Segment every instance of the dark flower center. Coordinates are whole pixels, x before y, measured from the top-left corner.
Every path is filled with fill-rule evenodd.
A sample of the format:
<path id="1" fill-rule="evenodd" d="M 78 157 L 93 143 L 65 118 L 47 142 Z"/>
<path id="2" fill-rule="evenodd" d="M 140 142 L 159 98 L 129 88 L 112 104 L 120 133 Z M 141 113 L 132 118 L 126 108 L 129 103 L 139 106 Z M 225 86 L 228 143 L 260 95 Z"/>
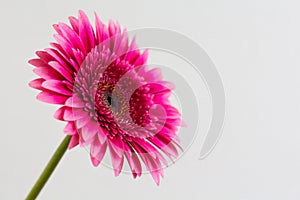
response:
<path id="1" fill-rule="evenodd" d="M 113 103 L 111 102 L 113 102 L 112 98 L 109 94 L 107 97 L 107 101 L 110 106 L 114 106 L 112 105 Z"/>
<path id="2" fill-rule="evenodd" d="M 111 91 L 109 90 L 107 90 L 103 92 L 103 101 L 105 106 L 106 104 L 106 107 L 111 111 L 115 113 L 113 114 L 116 114 L 120 112 L 120 110 L 119 110 L 122 103 L 121 100 L 121 98 L 117 96 L 119 95 L 114 96 L 116 95 L 113 96 Z"/>

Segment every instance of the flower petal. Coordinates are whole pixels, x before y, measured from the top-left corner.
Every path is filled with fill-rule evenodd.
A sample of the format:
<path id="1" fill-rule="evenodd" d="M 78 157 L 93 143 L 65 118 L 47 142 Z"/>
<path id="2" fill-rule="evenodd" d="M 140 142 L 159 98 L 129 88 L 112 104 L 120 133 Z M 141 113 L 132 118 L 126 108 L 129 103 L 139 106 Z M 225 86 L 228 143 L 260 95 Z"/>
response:
<path id="1" fill-rule="evenodd" d="M 55 48 L 46 48 L 45 51 L 54 58 L 55 58 L 55 61 L 59 63 L 62 67 L 72 75 L 76 70 L 70 63 L 70 60 L 71 58 L 67 56 L 67 54 L 61 46 L 60 44 L 54 43 L 50 43 L 51 46 Z"/>
<path id="2" fill-rule="evenodd" d="M 108 36 L 108 31 L 107 27 L 103 24 L 96 13 L 95 14 L 95 18 L 96 18 L 95 22 L 96 32 L 96 37 L 98 41 L 98 44 L 100 44 L 104 41 L 107 40 Z"/>
<path id="3" fill-rule="evenodd" d="M 140 66 L 146 63 L 148 56 L 148 52 L 150 51 L 146 50 L 142 53 L 143 54 L 139 56 L 138 59 L 137 58 L 134 64 L 136 66 Z"/>
<path id="4" fill-rule="evenodd" d="M 82 132 L 81 133 L 82 137 L 85 142 L 86 143 L 90 143 L 94 138 L 98 131 L 98 123 L 91 120 L 90 120 L 86 125 L 81 128 Z"/>
<path id="5" fill-rule="evenodd" d="M 71 73 L 64 67 L 59 63 L 55 61 L 51 61 L 50 63 L 49 61 L 49 65 L 57 71 L 70 82 L 73 83 L 74 81 L 74 79 Z"/>
<path id="6" fill-rule="evenodd" d="M 147 169 L 151 174 L 151 175 L 158 186 L 160 183 L 160 175 L 164 174 L 163 173 L 162 167 L 159 159 L 157 157 L 156 159 L 151 156 L 143 147 L 136 143 L 132 143 L 130 144 L 134 145 L 135 150 L 137 151 L 144 163 Z"/>
<path id="7" fill-rule="evenodd" d="M 43 81 L 42 87 L 52 91 L 55 92 L 65 95 L 70 96 L 72 95 L 72 91 L 70 91 L 68 87 L 61 81 L 55 80 L 48 80 L 44 82 Z"/>
<path id="8" fill-rule="evenodd" d="M 40 59 L 44 61 L 45 63 L 49 63 L 51 61 L 55 60 L 53 57 L 46 52 L 44 51 L 36 51 L 36 55 L 40 57 Z"/>
<path id="9" fill-rule="evenodd" d="M 124 153 L 128 162 L 129 165 L 132 172 L 133 177 L 136 178 L 137 176 L 141 176 L 142 172 L 142 167 L 139 159 L 137 155 L 134 151 L 129 145 L 125 143 L 124 145 L 125 149 Z"/>
<path id="10" fill-rule="evenodd" d="M 57 71 L 50 67 L 39 67 L 37 68 L 33 69 L 34 73 L 47 80 L 52 79 L 60 80 L 64 79 L 62 77 Z"/>
<path id="11" fill-rule="evenodd" d="M 79 24 L 78 19 L 72 16 L 70 16 L 69 19 L 71 25 L 74 31 L 78 34 L 79 34 L 79 27 L 78 29 Z"/>
<path id="12" fill-rule="evenodd" d="M 69 144 L 68 149 L 72 149 L 73 148 L 79 144 L 79 135 L 77 134 L 74 135 L 73 134 Z"/>
<path id="13" fill-rule="evenodd" d="M 74 112 L 74 116 L 77 118 L 75 122 L 77 129 L 81 128 L 87 124 L 90 120 L 90 117 L 89 117 L 87 112 L 81 111 L 77 112 Z M 77 113 L 81 113 L 80 115 Z"/>
<path id="14" fill-rule="evenodd" d="M 55 112 L 54 117 L 59 120 L 64 121 L 73 121 L 77 119 L 74 117 L 73 110 L 71 107 L 64 106 L 60 108 Z"/>
<path id="15" fill-rule="evenodd" d="M 30 87 L 40 90 L 41 90 L 45 89 L 42 87 L 42 83 L 46 80 L 42 78 L 37 78 L 39 79 L 32 80 L 29 84 Z"/>
<path id="16" fill-rule="evenodd" d="M 37 59 L 32 59 L 28 61 L 28 63 L 36 67 L 49 67 L 43 60 L 36 58 Z"/>
<path id="17" fill-rule="evenodd" d="M 83 42 L 88 53 L 93 47 L 94 49 L 95 43 L 95 38 L 93 28 L 92 28 L 87 16 L 86 15 L 83 11 L 80 10 L 79 13 L 79 35 Z"/>
<path id="18" fill-rule="evenodd" d="M 77 108 L 83 108 L 85 105 L 80 98 L 79 98 L 75 95 L 74 95 L 69 98 L 68 99 L 65 104 L 66 105 L 70 107 Z"/>
<path id="19" fill-rule="evenodd" d="M 105 154 L 107 148 L 107 144 L 105 141 L 102 145 L 97 139 L 91 144 L 90 155 L 92 163 L 95 167 L 99 165 L 101 162 Z"/>
<path id="20" fill-rule="evenodd" d="M 109 143 L 108 144 L 108 145 L 110 152 L 112 163 L 114 170 L 114 172 L 115 176 L 119 176 L 120 173 L 122 169 L 124 160 L 124 153 L 122 149 L 118 147 L 111 143 L 111 139 Z"/>
<path id="21" fill-rule="evenodd" d="M 78 133 L 76 127 L 74 123 L 74 121 L 69 121 L 66 126 L 65 125 L 64 132 L 68 135 L 74 135 Z"/>
<path id="22" fill-rule="evenodd" d="M 44 102 L 48 103 L 57 104 L 64 104 L 68 97 L 68 96 L 61 95 L 57 93 L 47 90 L 45 90 L 43 91 L 37 95 L 37 99 Z"/>
<path id="23" fill-rule="evenodd" d="M 172 143 L 172 140 L 170 139 L 162 139 L 162 137 L 158 137 L 159 134 L 156 134 L 154 137 L 148 138 L 149 141 L 155 145 L 163 152 L 173 161 L 173 157 L 177 158 L 176 157 L 178 156 L 178 152 L 176 148 Z"/>
<path id="24" fill-rule="evenodd" d="M 76 32 L 67 25 L 63 23 L 59 23 L 59 26 L 61 30 L 63 35 L 68 41 L 72 47 L 72 48 L 77 49 L 79 49 L 81 51 L 85 51 L 84 46 L 81 40 L 81 39 Z"/>
<path id="25" fill-rule="evenodd" d="M 73 56 L 72 46 L 71 45 L 67 40 L 67 39 L 62 36 L 63 35 L 58 34 L 54 34 L 54 37 L 59 44 L 62 48 L 66 54 L 66 56 L 70 58 L 71 57 Z"/>

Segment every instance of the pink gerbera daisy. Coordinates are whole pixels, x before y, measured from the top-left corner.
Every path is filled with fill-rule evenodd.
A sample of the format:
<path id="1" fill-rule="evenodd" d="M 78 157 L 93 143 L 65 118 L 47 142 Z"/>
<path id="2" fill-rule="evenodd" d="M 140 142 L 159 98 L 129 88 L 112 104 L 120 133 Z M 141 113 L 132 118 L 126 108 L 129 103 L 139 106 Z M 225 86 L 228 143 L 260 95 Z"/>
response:
<path id="1" fill-rule="evenodd" d="M 69 145 L 70 149 L 78 145 L 89 147 L 92 164 L 97 167 L 108 149 L 111 156 L 113 168 L 116 176 L 120 174 L 123 166 L 124 158 L 127 160 L 134 178 L 142 174 L 142 161 L 158 185 L 163 174 L 163 167 L 168 163 L 165 157 L 169 157 L 172 162 L 178 155 L 178 146 L 177 132 L 181 122 L 181 116 L 177 109 L 170 104 L 169 98 L 173 86 L 168 82 L 163 81 L 159 68 L 148 70 L 146 64 L 148 51 L 141 53 L 136 44 L 134 38 L 130 43 L 126 30 L 122 31 L 118 23 L 110 21 L 108 26 L 104 25 L 95 13 L 95 29 L 93 28 L 84 12 L 80 11 L 78 18 L 69 17 L 71 26 L 63 23 L 55 24 L 54 29 L 58 32 L 54 36 L 57 42 L 51 44 L 51 48 L 36 52 L 38 58 L 29 60 L 29 63 L 35 66 L 34 72 L 41 77 L 30 82 L 30 86 L 42 91 L 37 96 L 38 100 L 49 103 L 63 105 L 55 112 L 55 118 L 67 122 L 64 132 L 72 137 Z"/>

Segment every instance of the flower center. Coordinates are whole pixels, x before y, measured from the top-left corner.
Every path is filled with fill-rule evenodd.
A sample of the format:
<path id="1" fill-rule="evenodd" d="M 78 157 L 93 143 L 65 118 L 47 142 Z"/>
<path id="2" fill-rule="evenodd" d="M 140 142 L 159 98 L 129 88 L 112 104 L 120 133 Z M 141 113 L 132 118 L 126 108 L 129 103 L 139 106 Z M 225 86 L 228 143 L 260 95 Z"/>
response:
<path id="1" fill-rule="evenodd" d="M 112 105 L 113 107 L 112 103 L 113 104 L 111 96 L 108 95 L 107 97 L 107 101 L 110 107 Z"/>
<path id="2" fill-rule="evenodd" d="M 104 104 L 108 107 L 111 111 L 116 112 L 119 110 L 119 106 L 120 102 L 119 103 L 117 97 L 114 96 L 113 98 L 113 96 L 109 90 L 108 90 L 104 92 L 103 97 Z"/>

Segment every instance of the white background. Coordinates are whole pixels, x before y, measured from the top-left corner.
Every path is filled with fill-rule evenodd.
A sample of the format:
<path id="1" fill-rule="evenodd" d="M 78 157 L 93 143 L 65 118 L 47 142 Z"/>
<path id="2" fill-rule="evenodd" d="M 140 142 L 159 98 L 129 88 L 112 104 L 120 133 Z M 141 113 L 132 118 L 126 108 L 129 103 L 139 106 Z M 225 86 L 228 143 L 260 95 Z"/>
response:
<path id="1" fill-rule="evenodd" d="M 115 19 L 130 30 L 145 27 L 160 27 L 178 31 L 192 38 L 204 48 L 215 63 L 223 79 L 227 100 L 227 115 L 222 138 L 211 155 L 203 161 L 198 161 L 200 141 L 196 141 L 183 158 L 166 170 L 165 176 L 160 187 L 156 186 L 148 174 L 136 180 L 125 174 L 115 179 L 111 170 L 102 166 L 98 168 L 92 167 L 88 154 L 83 148 L 77 148 L 68 152 L 40 195 L 38 199 L 167 199 L 216 200 L 225 199 L 232 200 L 249 199 L 296 200 L 300 199 L 300 130 L 299 126 L 300 80 L 300 55 L 299 1 L 257 0 L 163 1 L 159 0 L 143 1 L 78 1 L 39 1 L 28 0 L 24 1 L 0 1 L 0 54 L 1 62 L 0 85 L 1 96 L 0 181 L 0 199 L 23 199 L 43 168 L 54 150 L 63 137 L 63 123 L 53 119 L 53 113 L 57 107 L 45 104 L 35 100 L 36 91 L 28 87 L 27 83 L 36 76 L 31 72 L 32 67 L 27 64 L 28 59 L 34 57 L 34 51 L 48 46 L 54 32 L 51 25 L 59 21 L 67 22 L 67 17 L 71 15 L 76 16 L 78 9 L 83 9 L 92 19 L 94 10 L 98 13 L 103 21 L 107 22 L 110 18 Z"/>

